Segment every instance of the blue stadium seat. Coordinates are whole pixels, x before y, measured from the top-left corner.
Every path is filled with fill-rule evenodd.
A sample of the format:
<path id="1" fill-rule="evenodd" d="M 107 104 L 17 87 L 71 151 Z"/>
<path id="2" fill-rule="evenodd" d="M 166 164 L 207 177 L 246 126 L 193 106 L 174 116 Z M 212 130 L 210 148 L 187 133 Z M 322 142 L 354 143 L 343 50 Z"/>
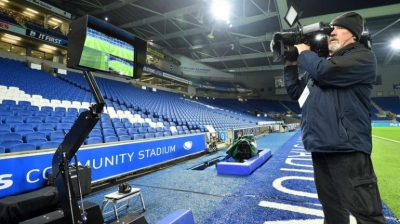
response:
<path id="1" fill-rule="evenodd" d="M 17 111 L 16 114 L 18 116 L 26 116 L 24 117 L 32 116 L 32 112 L 31 111 L 21 110 L 19 111 Z"/>
<path id="2" fill-rule="evenodd" d="M 9 151 L 10 153 L 17 152 L 29 151 L 36 150 L 36 145 L 27 143 L 24 143 L 20 144 L 16 144 L 11 146 Z"/>
<path id="3" fill-rule="evenodd" d="M 78 115 L 78 109 L 76 108 L 68 108 L 67 112 L 76 112 Z"/>
<path id="4" fill-rule="evenodd" d="M 12 128 L 16 127 L 15 126 L 15 125 L 23 123 L 23 118 L 20 116 L 9 116 L 5 117 L 4 123 L 9 124 L 11 127 Z"/>
<path id="5" fill-rule="evenodd" d="M 153 127 L 148 127 L 147 130 L 147 132 L 151 133 L 155 133 L 156 131 L 157 130 Z"/>
<path id="6" fill-rule="evenodd" d="M 53 112 L 53 107 L 47 106 L 42 106 L 41 109 L 41 111 L 49 112 L 47 113 L 50 114 Z"/>
<path id="7" fill-rule="evenodd" d="M 61 123 L 74 123 L 76 118 L 77 117 L 71 117 L 73 116 L 69 117 L 62 117 L 61 119 Z"/>
<path id="8" fill-rule="evenodd" d="M 22 138 L 22 140 L 24 140 L 26 135 L 30 133 L 34 132 L 34 128 L 32 124 L 23 123 L 21 124 L 17 124 L 13 129 L 15 133 L 17 133 L 21 134 Z"/>
<path id="9" fill-rule="evenodd" d="M 112 129 L 113 127 L 111 123 L 109 122 L 102 122 L 101 125 L 103 129 Z"/>
<path id="10" fill-rule="evenodd" d="M 14 100 L 3 99 L 2 102 L 3 105 L 16 105 L 16 101 Z"/>
<path id="11" fill-rule="evenodd" d="M 28 123 L 34 123 L 39 124 L 37 123 L 42 123 L 42 117 L 38 116 L 29 116 L 31 117 L 26 117 L 26 118 L 25 122 Z"/>
<path id="12" fill-rule="evenodd" d="M 9 110 L 14 111 L 14 113 L 15 115 L 17 111 L 23 111 L 24 109 L 25 108 L 21 105 L 10 105 L 10 106 Z"/>
<path id="13" fill-rule="evenodd" d="M 13 111 L 0 109 L 0 116 L 4 118 L 0 121 L 3 122 L 4 122 L 5 118 L 5 117 L 9 116 L 13 116 L 14 114 L 14 112 Z"/>
<path id="14" fill-rule="evenodd" d="M 56 123 L 56 127 L 55 130 L 58 131 L 65 131 L 66 133 L 69 132 L 70 128 L 71 130 L 71 123 L 58 123 L 57 125 Z"/>
<path id="15" fill-rule="evenodd" d="M 54 112 L 62 112 L 62 114 L 65 114 L 67 111 L 65 107 L 55 107 L 54 110 Z"/>
<path id="16" fill-rule="evenodd" d="M 0 147 L 0 153 L 5 153 L 5 147 L 1 146 Z"/>
<path id="17" fill-rule="evenodd" d="M 95 144 L 97 144 L 103 143 L 103 141 L 101 137 L 91 137 L 87 139 L 84 141 L 85 146 L 86 145 Z"/>
<path id="18" fill-rule="evenodd" d="M 64 132 L 60 131 L 52 131 L 54 132 L 50 132 L 48 139 L 50 141 L 62 142 L 64 140 L 65 136 Z"/>
<path id="19" fill-rule="evenodd" d="M 71 112 L 73 111 L 69 112 L 71 111 L 65 113 L 65 117 L 71 117 L 75 118 L 78 117 L 78 112 Z"/>
<path id="20" fill-rule="evenodd" d="M 129 122 L 130 123 L 129 119 L 127 118 L 121 118 L 121 123 L 126 124 L 124 123 Z"/>
<path id="21" fill-rule="evenodd" d="M 104 139 L 105 144 L 106 143 L 113 142 L 117 142 L 118 141 L 118 137 L 114 136 L 105 136 Z"/>
<path id="22" fill-rule="evenodd" d="M 126 141 L 131 140 L 131 136 L 127 135 L 121 135 L 118 137 L 119 141 Z"/>
<path id="23" fill-rule="evenodd" d="M 103 129 L 103 134 L 104 138 L 106 136 L 115 136 L 115 134 L 114 129 Z"/>
<path id="24" fill-rule="evenodd" d="M 47 133 L 39 132 L 34 132 L 26 134 L 25 139 L 26 143 L 28 143 L 35 144 L 37 147 L 42 143 L 47 141 L 46 134 Z"/>
<path id="25" fill-rule="evenodd" d="M 65 113 L 66 112 L 58 111 L 54 111 L 50 113 L 50 116 L 53 117 L 64 117 Z"/>
<path id="26" fill-rule="evenodd" d="M 130 135 L 136 134 L 139 133 L 137 128 L 128 128 L 127 130 Z"/>
<path id="27" fill-rule="evenodd" d="M 38 132 L 42 132 L 45 133 L 46 136 L 49 136 L 50 132 L 53 132 L 54 130 L 53 126 L 52 124 L 44 123 L 40 123 L 36 128 L 36 129 Z"/>
<path id="28" fill-rule="evenodd" d="M 16 144 L 20 144 L 23 143 L 22 140 L 22 135 L 18 133 L 4 133 L 0 134 L 0 146 L 2 146 L 5 148 L 5 152 L 9 152 L 11 146 Z"/>
<path id="29" fill-rule="evenodd" d="M 169 131 L 164 131 L 164 136 L 171 136 L 173 134 Z"/>
<path id="30" fill-rule="evenodd" d="M 149 138 L 154 138 L 155 136 L 155 134 L 153 133 L 145 133 L 145 137 L 146 139 Z"/>
<path id="31" fill-rule="evenodd" d="M 31 106 L 26 106 L 26 111 L 31 111 L 32 112 L 39 111 L 39 107 L 34 105 L 29 105 Z"/>
<path id="32" fill-rule="evenodd" d="M 126 129 L 131 128 L 133 127 L 132 123 L 128 122 L 126 122 L 125 121 L 124 126 Z"/>
<path id="33" fill-rule="evenodd" d="M 147 133 L 147 127 L 140 127 L 139 126 L 138 131 L 140 134 L 144 134 Z"/>
<path id="34" fill-rule="evenodd" d="M 58 148 L 61 143 L 62 142 L 51 141 L 47 141 L 49 142 L 45 142 L 39 145 L 39 149 L 47 149 Z"/>
<path id="35" fill-rule="evenodd" d="M 134 124 L 133 122 L 133 127 L 138 128 L 142 127 L 142 124 L 139 122 L 135 122 Z"/>
<path id="36" fill-rule="evenodd" d="M 155 137 L 163 137 L 164 135 L 164 133 L 162 132 L 156 132 L 155 135 Z"/>
<path id="37" fill-rule="evenodd" d="M 19 101 L 18 104 L 19 105 L 25 106 L 25 110 L 27 107 L 27 106 L 31 106 L 31 102 L 29 101 Z"/>
<path id="38" fill-rule="evenodd" d="M 89 110 L 85 108 L 80 108 L 78 112 L 79 113 L 81 113 L 87 111 Z"/>
<path id="39" fill-rule="evenodd" d="M 114 129 L 123 128 L 124 128 L 124 125 L 122 123 L 118 122 L 114 122 L 113 125 Z"/>
<path id="40" fill-rule="evenodd" d="M 99 123 L 95 123 L 97 124 L 93 127 L 93 129 L 97 129 L 101 130 L 101 123 L 97 122 Z"/>
<path id="41" fill-rule="evenodd" d="M 144 135 L 142 134 L 134 134 L 132 137 L 133 140 L 142 139 L 144 138 Z"/>
<path id="42" fill-rule="evenodd" d="M 120 123 L 121 122 L 120 118 L 111 118 L 111 122 L 113 123 L 117 122 Z"/>
<path id="43" fill-rule="evenodd" d="M 6 124 L 1 124 L 0 122 L 0 133 L 7 133 L 11 132 L 11 128 L 10 125 Z"/>
<path id="44" fill-rule="evenodd" d="M 46 111 L 42 111 L 38 110 L 40 111 L 35 111 L 33 115 L 35 116 L 46 117 L 50 115 L 50 112 Z"/>
<path id="45" fill-rule="evenodd" d="M 95 137 L 102 137 L 102 134 L 100 129 L 92 129 L 88 136 L 88 138 Z"/>
<path id="46" fill-rule="evenodd" d="M 118 128 L 114 131 L 116 131 L 117 136 L 124 135 L 128 135 L 128 133 L 126 129 L 124 128 Z"/>

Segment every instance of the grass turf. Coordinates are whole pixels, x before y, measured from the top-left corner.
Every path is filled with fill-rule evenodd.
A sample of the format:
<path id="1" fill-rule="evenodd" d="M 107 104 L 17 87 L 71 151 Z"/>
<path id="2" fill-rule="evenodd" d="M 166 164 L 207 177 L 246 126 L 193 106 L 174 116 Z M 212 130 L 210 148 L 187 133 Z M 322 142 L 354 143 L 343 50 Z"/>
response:
<path id="1" fill-rule="evenodd" d="M 399 185 L 400 177 L 400 166 L 399 162 L 400 154 L 400 127 L 373 127 L 372 131 L 373 137 L 373 147 L 372 158 L 375 172 L 378 178 L 378 184 L 380 191 L 381 197 L 384 202 L 396 216 L 396 217 L 400 218 L 400 189 Z"/>

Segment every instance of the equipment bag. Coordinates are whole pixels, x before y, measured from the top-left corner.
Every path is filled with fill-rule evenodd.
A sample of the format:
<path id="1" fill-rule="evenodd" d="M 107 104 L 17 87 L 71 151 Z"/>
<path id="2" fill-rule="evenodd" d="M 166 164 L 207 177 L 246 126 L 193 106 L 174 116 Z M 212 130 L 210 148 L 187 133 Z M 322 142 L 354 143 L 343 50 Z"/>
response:
<path id="1" fill-rule="evenodd" d="M 234 140 L 230 147 L 227 150 L 227 154 L 234 158 L 235 162 L 244 162 L 244 160 L 248 159 L 258 154 L 258 151 L 255 139 L 253 135 L 247 135 L 239 137 L 238 138 Z"/>

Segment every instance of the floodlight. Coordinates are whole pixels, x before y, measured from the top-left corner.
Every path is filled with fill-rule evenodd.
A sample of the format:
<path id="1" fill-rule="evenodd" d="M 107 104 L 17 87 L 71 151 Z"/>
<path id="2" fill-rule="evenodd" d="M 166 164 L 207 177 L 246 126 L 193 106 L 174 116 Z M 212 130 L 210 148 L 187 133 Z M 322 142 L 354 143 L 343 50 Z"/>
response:
<path id="1" fill-rule="evenodd" d="M 226 21 L 230 18 L 229 17 L 230 6 L 227 2 L 223 0 L 214 0 L 213 3 L 211 11 L 214 16 L 217 20 L 221 20 Z"/>
<path id="2" fill-rule="evenodd" d="M 292 5 L 291 5 L 284 18 L 287 23 L 291 28 L 298 19 L 299 15 L 299 14 L 298 10 Z"/>
<path id="3" fill-rule="evenodd" d="M 391 44 L 391 47 L 396 50 L 400 50 L 400 39 L 394 39 Z"/>

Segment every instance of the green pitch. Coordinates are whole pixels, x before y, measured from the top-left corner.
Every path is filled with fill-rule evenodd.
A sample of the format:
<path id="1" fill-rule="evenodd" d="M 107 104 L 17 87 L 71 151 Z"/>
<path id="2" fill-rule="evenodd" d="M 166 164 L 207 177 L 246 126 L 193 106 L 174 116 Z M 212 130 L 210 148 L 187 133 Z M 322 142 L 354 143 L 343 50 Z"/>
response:
<path id="1" fill-rule="evenodd" d="M 400 127 L 372 127 L 373 143 L 373 149 L 372 156 L 375 172 L 378 178 L 378 184 L 381 196 L 383 201 L 398 218 L 400 218 Z"/>
<path id="2" fill-rule="evenodd" d="M 110 45 L 107 41 L 98 39 L 87 35 L 85 41 L 84 46 L 104 52 L 109 53 L 110 53 Z"/>
<path id="3" fill-rule="evenodd" d="M 108 54 L 105 53 L 85 46 L 82 52 L 81 58 L 79 64 L 83 66 L 84 66 L 101 70 L 108 71 Z"/>
<path id="4" fill-rule="evenodd" d="M 115 60 L 110 60 L 109 65 L 114 71 L 121 71 L 123 74 L 124 75 L 131 77 L 133 77 L 133 67 L 128 66 Z"/>

